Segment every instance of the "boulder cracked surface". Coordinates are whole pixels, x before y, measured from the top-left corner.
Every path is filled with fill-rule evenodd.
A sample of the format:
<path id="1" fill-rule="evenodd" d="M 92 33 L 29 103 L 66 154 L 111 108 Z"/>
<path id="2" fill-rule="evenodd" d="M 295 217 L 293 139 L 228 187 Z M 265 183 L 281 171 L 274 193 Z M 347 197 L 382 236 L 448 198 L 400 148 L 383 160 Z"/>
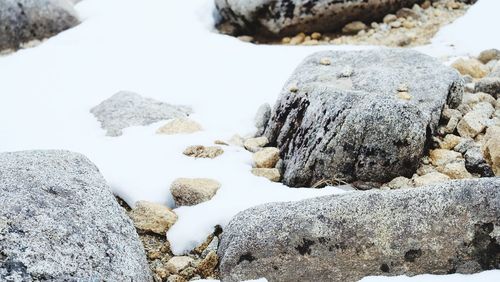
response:
<path id="1" fill-rule="evenodd" d="M 302 32 L 308 33 L 313 32 L 336 31 L 341 29 L 347 24 L 354 21 L 360 21 L 368 23 L 382 19 L 385 15 L 395 12 L 404 7 L 410 7 L 415 4 L 423 2 L 423 0 L 377 0 L 373 1 L 353 0 L 319 0 L 315 1 L 303 0 L 215 0 L 218 19 L 218 28 L 223 32 L 236 35 L 247 34 L 255 35 L 256 34 L 270 37 L 292 35 Z"/>
<path id="2" fill-rule="evenodd" d="M 278 147 L 283 164 L 283 183 L 291 187 L 312 186 L 318 182 L 331 179 L 387 182 L 398 176 L 411 176 L 415 171 L 431 136 L 435 133 L 444 107 L 455 108 L 461 102 L 464 86 L 458 72 L 423 54 L 409 50 L 384 49 L 380 50 L 343 52 L 339 51 L 319 52 L 308 57 L 295 71 L 285 86 L 275 106 L 264 134 L 270 141 L 269 145 Z"/>
<path id="3" fill-rule="evenodd" d="M 22 44 L 34 40 L 41 40 L 52 36 L 60 32 L 75 26 L 80 22 L 72 4 L 65 0 L 0 0 L 0 50 L 9 49 L 17 50 Z"/>
<path id="4" fill-rule="evenodd" d="M 0 281 L 54 281 L 93 280 L 120 281 L 124 280 L 143 281 L 152 281 L 144 251 L 133 224 L 119 205 L 95 165 L 82 155 L 65 151 L 25 151 L 27 152 L 0 153 Z"/>
<path id="5" fill-rule="evenodd" d="M 480 180 L 460 180 L 414 189 L 404 189 L 393 191 L 380 191 L 358 192 L 337 196 L 328 196 L 296 202 L 267 204 L 244 211 L 235 216 L 224 230 L 218 254 L 220 258 L 220 274 L 223 281 L 240 281 L 264 277 L 271 281 L 355 281 L 369 275 L 415 275 L 425 273 L 441 274 L 452 273 L 472 273 L 500 267 L 500 178 L 484 178 Z"/>

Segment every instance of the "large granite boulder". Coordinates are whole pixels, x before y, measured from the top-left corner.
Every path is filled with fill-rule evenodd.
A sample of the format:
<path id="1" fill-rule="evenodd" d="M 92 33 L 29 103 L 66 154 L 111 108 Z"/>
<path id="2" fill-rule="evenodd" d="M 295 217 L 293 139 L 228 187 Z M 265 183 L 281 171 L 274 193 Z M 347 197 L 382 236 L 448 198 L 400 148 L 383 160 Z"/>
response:
<path id="1" fill-rule="evenodd" d="M 9 49 L 18 49 L 24 43 L 34 40 L 39 40 L 50 37 L 60 32 L 75 26 L 80 22 L 71 2 L 64 0 L 0 0 L 0 50 Z"/>
<path id="2" fill-rule="evenodd" d="M 361 0 L 318 0 L 314 1 L 306 0 L 215 0 L 216 7 L 217 25 L 222 32 L 238 35 L 243 34 L 255 34 L 267 36 L 275 36 L 294 35 L 300 32 L 313 32 L 336 31 L 341 29 L 347 24 L 354 21 L 362 21 L 368 24 L 372 22 L 381 20 L 385 15 L 395 12 L 404 7 L 410 7 L 415 4 L 423 2 L 423 0 L 373 0 L 369 1 Z"/>
<path id="3" fill-rule="evenodd" d="M 224 230 L 218 253 L 220 257 L 220 274 L 223 281 L 240 281 L 262 277 L 272 281 L 357 281 L 364 276 L 381 275 L 414 275 L 426 273 L 439 274 L 456 273 L 472 273 L 500 267 L 500 178 L 483 178 L 479 180 L 462 180 L 426 187 L 392 191 L 355 192 L 338 196 L 329 196 L 288 203 L 271 203 L 246 210 L 235 216 Z"/>
<path id="4" fill-rule="evenodd" d="M 65 151 L 25 151 L 27 152 L 0 153 L 0 281 L 152 281 L 144 251 L 133 224 L 119 205 L 95 165 L 82 155 Z"/>
<path id="5" fill-rule="evenodd" d="M 435 59 L 412 50 L 392 49 L 365 51 L 337 51 L 319 52 L 308 57 L 295 71 L 285 86 L 276 104 L 265 132 L 270 144 L 279 148 L 283 162 L 283 182 L 289 186 L 312 186 L 317 182 L 333 179 L 347 181 L 357 180 L 386 182 L 398 176 L 410 176 L 414 173 L 431 137 L 435 132 L 444 106 L 454 108 L 461 102 L 463 91 L 463 80 L 455 70 L 443 65 Z"/>

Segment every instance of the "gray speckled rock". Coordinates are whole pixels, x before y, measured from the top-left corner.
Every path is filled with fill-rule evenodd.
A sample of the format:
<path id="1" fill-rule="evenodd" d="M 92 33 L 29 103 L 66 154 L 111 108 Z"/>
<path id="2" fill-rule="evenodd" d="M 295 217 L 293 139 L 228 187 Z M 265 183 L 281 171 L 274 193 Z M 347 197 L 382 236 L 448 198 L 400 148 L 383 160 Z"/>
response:
<path id="1" fill-rule="evenodd" d="M 184 106 L 176 106 L 165 103 L 149 98 L 145 98 L 135 93 L 126 91 L 122 91 L 115 94 L 90 110 L 101 123 L 102 128 L 107 130 L 107 136 L 121 136 L 123 129 L 132 126 L 142 126 L 151 124 L 163 120 L 175 118 L 182 118 L 187 116 L 192 112 L 191 108 Z"/>
<path id="2" fill-rule="evenodd" d="M 499 97 L 500 97 L 500 77 L 485 77 L 478 81 L 475 85 L 475 92 L 484 92 L 492 95 L 495 99 Z"/>
<path id="3" fill-rule="evenodd" d="M 218 28 L 223 32 L 237 35 L 244 34 L 257 34 L 267 36 L 275 36 L 294 35 L 300 32 L 318 32 L 339 30 L 347 24 L 354 21 L 362 21 L 368 24 L 382 19 L 386 15 L 394 12 L 404 7 L 411 7 L 413 4 L 423 2 L 422 0 L 374 0 L 370 1 L 358 0 L 318 0 L 314 1 L 306 0 L 215 0 L 217 14 Z"/>
<path id="4" fill-rule="evenodd" d="M 267 103 L 261 105 L 258 109 L 254 119 L 254 124 L 257 129 L 255 136 L 258 137 L 262 135 L 269 121 L 271 114 L 271 110 L 272 112 L 271 106 Z"/>
<path id="5" fill-rule="evenodd" d="M 220 257 L 220 274 L 223 281 L 239 281 L 264 277 L 271 281 L 355 281 L 367 275 L 413 275 L 425 273 L 439 274 L 454 273 L 471 273 L 500 267 L 500 178 L 484 178 L 479 180 L 455 181 L 428 187 L 387 191 L 356 192 L 338 196 L 329 196 L 289 203 L 275 203 L 259 206 L 242 212 L 235 216 L 224 230 L 218 253 Z"/>
<path id="6" fill-rule="evenodd" d="M 311 186 L 320 181 L 333 179 L 387 182 L 398 176 L 410 176 L 415 172 L 428 141 L 435 132 L 444 106 L 455 107 L 460 103 L 463 93 L 463 81 L 457 71 L 443 65 L 439 61 L 415 51 L 396 49 L 342 52 L 338 51 L 316 53 L 308 57 L 295 71 L 285 86 L 275 106 L 264 135 L 269 139 L 270 145 L 280 148 L 284 171 L 283 182 L 290 187 Z"/>
<path id="7" fill-rule="evenodd" d="M 26 152 L 4 153 L 0 155 L 0 281 L 75 281 L 101 280 L 112 281 L 152 281 L 143 248 L 131 221 L 116 201 L 105 181 L 94 164 L 82 155 L 65 151 L 24 151 Z"/>
<path id="8" fill-rule="evenodd" d="M 60 32 L 70 28 L 78 24 L 79 22 L 76 12 L 73 8 L 73 4 L 65 0 L 0 0 L 0 50 L 9 49 L 18 49 L 22 43 L 37 39 L 39 40 L 50 37 Z"/>

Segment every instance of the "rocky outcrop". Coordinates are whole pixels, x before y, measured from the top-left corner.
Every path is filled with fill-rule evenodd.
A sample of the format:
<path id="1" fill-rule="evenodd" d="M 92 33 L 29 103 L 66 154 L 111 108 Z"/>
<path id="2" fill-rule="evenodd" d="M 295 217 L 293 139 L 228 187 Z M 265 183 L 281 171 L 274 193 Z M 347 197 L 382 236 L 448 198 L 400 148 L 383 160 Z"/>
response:
<path id="1" fill-rule="evenodd" d="M 409 50 L 385 49 L 381 50 L 341 52 L 320 52 L 308 57 L 296 70 L 285 86 L 275 106 L 265 134 L 271 145 L 278 147 L 283 161 L 283 182 L 289 186 L 312 186 L 318 182 L 331 179 L 387 182 L 398 176 L 411 176 L 415 171 L 431 136 L 435 134 L 443 107 L 455 108 L 461 102 L 463 91 L 463 81 L 456 71 L 425 55 Z"/>
<path id="2" fill-rule="evenodd" d="M 413 275 L 425 273 L 441 274 L 452 273 L 471 273 L 500 267 L 500 178 L 484 178 L 480 180 L 462 180 L 414 189 L 404 189 L 392 191 L 380 191 L 358 192 L 337 196 L 328 196 L 296 202 L 266 204 L 239 213 L 224 230 L 218 252 L 220 259 L 220 274 L 223 281 L 240 281 L 264 277 L 271 281 L 355 281 L 367 275 Z"/>
<path id="3" fill-rule="evenodd" d="M 99 120 L 103 129 L 107 130 L 107 135 L 114 137 L 122 135 L 122 130 L 131 126 L 145 126 L 162 120 L 166 120 L 176 118 L 184 118 L 193 111 L 189 107 L 181 106 L 176 106 L 165 103 L 149 98 L 145 98 L 133 92 L 122 91 L 115 94 L 98 105 L 91 109 L 91 113 Z"/>
<path id="4" fill-rule="evenodd" d="M 151 277 L 142 245 L 131 221 L 117 202 L 96 166 L 82 155 L 65 151 L 25 151 L 27 152 L 0 153 L 0 281 L 71 281 L 75 280 L 110 281 L 151 281 Z"/>
<path id="5" fill-rule="evenodd" d="M 337 31 L 341 29 L 347 24 L 354 21 L 360 21 L 368 23 L 382 19 L 385 15 L 395 12 L 404 7 L 410 7 L 414 4 L 424 2 L 420 0 L 378 0 L 372 1 L 350 0 L 321 0 L 315 1 L 297 0 L 216 0 L 217 20 L 217 26 L 222 32 L 236 35 L 245 34 L 271 36 L 279 36 L 294 35 L 301 32 L 312 32 Z"/>
<path id="6" fill-rule="evenodd" d="M 39 40 L 47 38 L 77 25 L 79 20 L 72 4 L 66 0 L 0 0 L 0 50 L 11 49 L 18 49 L 24 43 L 34 40 Z"/>

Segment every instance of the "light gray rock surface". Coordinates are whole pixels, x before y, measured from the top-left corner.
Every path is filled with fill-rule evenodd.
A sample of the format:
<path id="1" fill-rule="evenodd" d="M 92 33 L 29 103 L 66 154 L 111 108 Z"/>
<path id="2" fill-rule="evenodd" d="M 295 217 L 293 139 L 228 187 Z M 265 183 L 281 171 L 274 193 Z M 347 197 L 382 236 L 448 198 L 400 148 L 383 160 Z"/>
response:
<path id="1" fill-rule="evenodd" d="M 478 92 L 483 92 L 487 93 L 491 95 L 496 99 L 496 98 L 500 97 L 500 77 L 485 77 L 477 82 L 475 85 L 475 91 Z"/>
<path id="2" fill-rule="evenodd" d="M 271 203 L 246 210 L 235 216 L 224 230 L 218 253 L 220 257 L 220 273 L 222 281 L 240 281 L 264 277 L 271 281 L 355 281 L 369 275 L 382 275 L 389 276 L 405 274 L 411 276 L 424 273 L 440 274 L 453 273 L 471 273 L 500 267 L 500 178 L 484 178 L 480 180 L 461 180 L 419 188 L 382 191 L 356 192 L 338 196 L 328 196 L 290 203 Z"/>
<path id="3" fill-rule="evenodd" d="M 75 26 L 80 22 L 76 12 L 73 8 L 73 4 L 65 0 L 0 0 L 0 50 L 9 49 L 17 49 L 24 43 L 34 40 L 39 40 L 50 37 L 60 32 Z"/>
<path id="4" fill-rule="evenodd" d="M 288 187 L 311 186 L 320 181 L 333 179 L 387 182 L 398 176 L 410 177 L 415 171 L 430 138 L 436 131 L 443 107 L 455 108 L 460 103 L 463 93 L 463 81 L 457 71 L 443 65 L 437 60 L 412 50 L 383 49 L 367 51 L 330 51 L 316 53 L 306 58 L 287 82 L 275 106 L 264 135 L 270 140 L 269 145 L 280 149 L 284 172 L 283 181 Z M 324 60 L 332 63 L 325 65 Z"/>
<path id="5" fill-rule="evenodd" d="M 237 35 L 246 34 L 254 35 L 275 36 L 294 35 L 301 32 L 309 33 L 313 32 L 336 31 L 341 29 L 347 24 L 354 21 L 361 21 L 367 23 L 380 20 L 389 13 L 393 13 L 404 7 L 410 7 L 414 4 L 424 2 L 420 0 L 375 0 L 371 1 L 355 0 L 319 0 L 315 1 L 303 0 L 215 0 L 216 8 L 216 17 L 218 28 L 223 32 Z"/>
<path id="6" fill-rule="evenodd" d="M 96 166 L 82 155 L 65 151 L 24 151 L 26 152 L 4 153 L 0 155 L 0 281 L 152 281 L 142 244 L 131 221 L 117 202 Z"/>
<path id="7" fill-rule="evenodd" d="M 163 120 L 186 117 L 192 112 L 191 108 L 184 106 L 176 106 L 165 103 L 149 98 L 145 98 L 135 93 L 126 91 L 122 91 L 115 94 L 90 110 L 101 123 L 102 128 L 106 130 L 108 136 L 118 136 L 122 135 L 122 130 L 131 126 L 145 126 Z"/>
<path id="8" fill-rule="evenodd" d="M 261 105 L 258 109 L 256 114 L 254 118 L 254 124 L 257 129 L 255 136 L 258 137 L 262 135 L 269 121 L 271 113 L 272 110 L 270 105 L 267 103 Z"/>

